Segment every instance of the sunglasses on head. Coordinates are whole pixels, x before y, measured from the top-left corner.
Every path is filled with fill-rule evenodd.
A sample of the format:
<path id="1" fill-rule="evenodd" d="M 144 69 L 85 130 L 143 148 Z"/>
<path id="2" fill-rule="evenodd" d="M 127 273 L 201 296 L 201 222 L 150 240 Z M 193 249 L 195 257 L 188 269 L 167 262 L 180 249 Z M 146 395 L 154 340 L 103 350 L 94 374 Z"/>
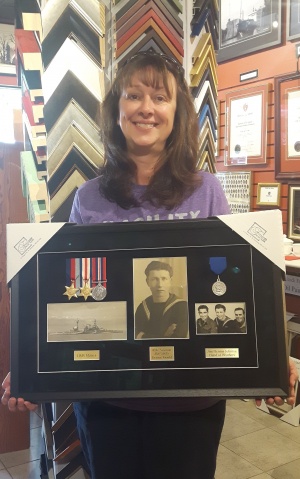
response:
<path id="1" fill-rule="evenodd" d="M 140 51 L 125 61 L 123 67 L 128 64 L 129 64 L 135 60 L 136 58 L 143 57 L 156 58 L 154 57 L 160 58 L 163 60 L 172 67 L 175 68 L 181 77 L 184 78 L 184 70 L 182 65 L 174 58 L 159 52 L 153 51 Z"/>

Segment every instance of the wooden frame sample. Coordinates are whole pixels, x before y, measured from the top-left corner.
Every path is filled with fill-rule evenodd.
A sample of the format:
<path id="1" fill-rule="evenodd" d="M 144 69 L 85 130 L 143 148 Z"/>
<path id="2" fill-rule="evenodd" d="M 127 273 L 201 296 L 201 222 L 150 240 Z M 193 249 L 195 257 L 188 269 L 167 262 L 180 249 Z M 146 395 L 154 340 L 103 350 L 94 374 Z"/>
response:
<path id="1" fill-rule="evenodd" d="M 300 121 L 300 73 L 295 73 L 275 78 L 275 133 L 275 178 L 279 180 L 296 179 L 300 178 L 300 131 L 299 127 Z"/>
<path id="2" fill-rule="evenodd" d="M 226 95 L 226 130 L 225 134 L 226 144 L 224 162 L 226 166 L 256 165 L 266 163 L 267 127 L 268 95 L 269 84 L 254 87 L 231 92 Z"/>
<path id="3" fill-rule="evenodd" d="M 257 192 L 257 205 L 275 206 L 279 206 L 280 204 L 280 193 L 281 187 L 280 183 L 258 183 Z"/>

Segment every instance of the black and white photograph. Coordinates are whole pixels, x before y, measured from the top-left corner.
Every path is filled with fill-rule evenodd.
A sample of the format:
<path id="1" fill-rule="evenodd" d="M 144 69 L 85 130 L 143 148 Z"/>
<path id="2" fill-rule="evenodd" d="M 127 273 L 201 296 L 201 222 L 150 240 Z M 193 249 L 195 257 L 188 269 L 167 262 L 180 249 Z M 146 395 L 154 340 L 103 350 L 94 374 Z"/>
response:
<path id="1" fill-rule="evenodd" d="M 220 3 L 220 48 L 218 57 L 218 61 L 221 62 L 278 44 L 281 42 L 281 0 L 223 0 Z"/>
<path id="2" fill-rule="evenodd" d="M 152 339 L 189 339 L 189 328 L 187 294 L 187 262 L 185 257 L 172 257 L 170 258 L 141 258 L 133 260 L 133 272 L 135 324 L 135 339 L 139 340 Z"/>
<path id="3" fill-rule="evenodd" d="M 125 301 L 114 301 L 116 302 L 96 303 L 51 303 L 47 305 L 47 342 L 67 342 L 90 341 L 102 341 L 127 340 L 127 314 L 126 310 L 127 304 Z"/>
<path id="4" fill-rule="evenodd" d="M 195 306 L 196 330 L 196 335 L 219 334 L 243 334 L 247 333 L 246 314 L 246 306 L 245 302 L 237 302 L 235 303 L 196 303 Z"/>
<path id="5" fill-rule="evenodd" d="M 16 75 L 15 56 L 15 47 L 14 26 L 12 25 L 4 24 L 0 24 L 0 75 Z"/>

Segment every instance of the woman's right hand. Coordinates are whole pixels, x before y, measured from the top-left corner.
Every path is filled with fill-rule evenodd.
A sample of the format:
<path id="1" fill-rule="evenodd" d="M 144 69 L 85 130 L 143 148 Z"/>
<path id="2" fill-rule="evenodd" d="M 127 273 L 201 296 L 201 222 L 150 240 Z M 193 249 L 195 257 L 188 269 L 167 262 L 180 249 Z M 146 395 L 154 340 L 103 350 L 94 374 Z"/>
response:
<path id="1" fill-rule="evenodd" d="M 10 372 L 9 372 L 3 381 L 2 386 L 4 390 L 4 394 L 2 396 L 1 401 L 3 405 L 8 407 L 9 410 L 13 412 L 18 411 L 33 411 L 37 408 L 37 404 L 32 403 L 28 401 L 26 401 L 22 398 L 18 398 L 12 397 L 10 395 Z"/>

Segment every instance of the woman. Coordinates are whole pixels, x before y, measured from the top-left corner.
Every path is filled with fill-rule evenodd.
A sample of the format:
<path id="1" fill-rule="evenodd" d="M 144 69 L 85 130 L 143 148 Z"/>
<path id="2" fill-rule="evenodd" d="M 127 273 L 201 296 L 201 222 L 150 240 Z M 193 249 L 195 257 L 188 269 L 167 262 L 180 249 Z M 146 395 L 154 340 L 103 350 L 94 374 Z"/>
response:
<path id="1" fill-rule="evenodd" d="M 139 53 L 123 66 L 103 103 L 101 114 L 101 130 L 105 153 L 105 163 L 98 178 L 87 182 L 77 191 L 69 221 L 80 223 L 122 222 L 182 219 L 186 218 L 195 219 L 229 213 L 229 208 L 220 184 L 212 174 L 196 172 L 198 139 L 197 118 L 181 66 L 171 58 L 154 53 Z M 93 479 L 189 478 L 214 479 L 217 452 L 225 414 L 225 401 L 208 398 L 186 398 L 146 399 L 125 399 L 75 403 L 74 407 L 81 442 Z M 21 399 L 9 398 L 9 379 L 3 385 L 6 390 L 2 401 L 12 409 L 32 409 L 33 405 Z"/>

